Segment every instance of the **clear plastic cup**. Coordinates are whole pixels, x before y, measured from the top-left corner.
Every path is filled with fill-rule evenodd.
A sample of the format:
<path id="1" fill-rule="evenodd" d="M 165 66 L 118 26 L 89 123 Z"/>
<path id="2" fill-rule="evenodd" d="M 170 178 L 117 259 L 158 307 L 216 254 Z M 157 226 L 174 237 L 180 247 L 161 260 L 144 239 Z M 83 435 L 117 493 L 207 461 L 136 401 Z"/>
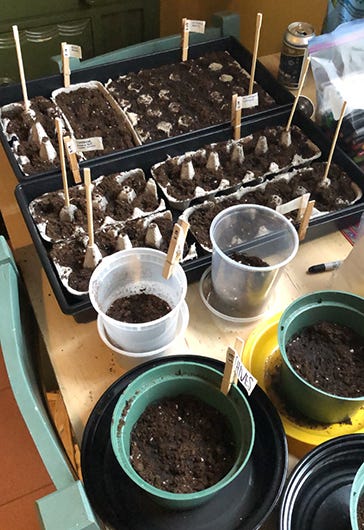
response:
<path id="1" fill-rule="evenodd" d="M 162 275 L 166 254 L 154 249 L 140 247 L 127 250 L 123 250 L 104 258 L 94 271 L 91 277 L 89 285 L 89 294 L 92 305 L 102 320 L 105 331 L 113 344 L 126 351 L 138 353 L 156 350 L 165 346 L 173 340 L 176 334 L 180 310 L 186 295 L 187 287 L 187 279 L 184 271 L 180 265 L 176 264 L 170 278 L 166 280 Z M 152 294 L 167 302 L 172 309 L 163 317 L 144 323 L 133 323 L 123 322 L 110 317 L 106 314 L 112 303 L 118 298 L 143 293 Z"/>
<path id="2" fill-rule="evenodd" d="M 263 206 L 252 204 L 244 204 L 227 208 L 218 214 L 214 219 L 210 227 L 210 236 L 213 250 L 212 255 L 211 278 L 215 305 L 221 313 L 237 318 L 252 318 L 263 313 L 276 285 L 284 266 L 292 260 L 297 252 L 299 244 L 298 234 L 292 223 L 281 214 L 272 209 Z M 254 266 L 240 263 L 233 258 L 237 253 L 260 259 L 267 264 L 263 266 Z"/>

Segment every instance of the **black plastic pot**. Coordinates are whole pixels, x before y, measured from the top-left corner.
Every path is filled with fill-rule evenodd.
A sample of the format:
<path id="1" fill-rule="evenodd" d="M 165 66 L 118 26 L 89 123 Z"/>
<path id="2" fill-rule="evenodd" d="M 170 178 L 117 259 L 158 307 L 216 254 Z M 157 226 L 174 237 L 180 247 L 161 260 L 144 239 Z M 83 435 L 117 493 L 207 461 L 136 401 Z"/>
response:
<path id="1" fill-rule="evenodd" d="M 350 492 L 355 475 L 364 460 L 364 434 L 352 434 L 338 437 L 323 443 L 308 453 L 297 465 L 292 472 L 284 491 L 280 508 L 280 530 L 350 530 Z"/>
<path id="2" fill-rule="evenodd" d="M 135 378 L 151 368 L 177 360 L 197 362 L 213 367 L 223 373 L 224 364 L 220 361 L 200 356 L 191 355 L 187 356 L 175 356 L 148 362 L 128 372 L 109 387 L 101 397 L 90 415 L 84 433 L 81 451 L 81 466 L 86 492 L 93 508 L 104 523 L 109 525 L 116 530 L 143 530 L 147 529 L 172 530 L 255 530 L 259 529 L 269 516 L 278 502 L 286 479 L 288 454 L 286 440 L 281 421 L 268 396 L 257 386 L 248 399 L 254 418 L 256 433 L 253 451 L 248 463 L 239 477 L 205 504 L 190 510 L 178 511 L 163 508 L 131 481 L 121 469 L 114 455 L 110 438 L 110 427 L 113 410 L 121 393 Z"/>

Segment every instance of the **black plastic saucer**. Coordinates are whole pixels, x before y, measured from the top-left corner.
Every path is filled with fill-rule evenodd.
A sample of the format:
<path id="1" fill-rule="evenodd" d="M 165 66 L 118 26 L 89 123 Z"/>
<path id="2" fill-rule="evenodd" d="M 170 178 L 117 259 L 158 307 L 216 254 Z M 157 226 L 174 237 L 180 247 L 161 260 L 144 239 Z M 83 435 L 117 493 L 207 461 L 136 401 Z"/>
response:
<path id="1" fill-rule="evenodd" d="M 114 456 L 110 440 L 110 425 L 113 411 L 119 396 L 134 378 L 152 367 L 175 360 L 200 362 L 223 372 L 224 365 L 221 361 L 199 356 L 176 356 L 154 360 L 139 366 L 128 372 L 109 387 L 98 401 L 89 418 L 84 433 L 81 450 L 81 466 L 86 493 L 93 508 L 103 522 L 116 530 L 246 530 L 258 530 L 277 504 L 284 486 L 287 471 L 288 455 L 286 439 L 281 421 L 271 401 L 259 387 L 255 388 L 249 399 L 255 422 L 256 432 L 253 452 L 248 464 L 239 477 L 205 504 L 192 510 L 180 511 L 168 510 L 158 505 L 125 475 Z"/>
<path id="2" fill-rule="evenodd" d="M 325 442 L 309 452 L 296 466 L 292 472 L 285 488 L 280 509 L 280 530 L 351 530 L 350 515 L 350 491 L 356 472 L 364 461 L 364 434 L 351 434 L 338 437 Z"/>

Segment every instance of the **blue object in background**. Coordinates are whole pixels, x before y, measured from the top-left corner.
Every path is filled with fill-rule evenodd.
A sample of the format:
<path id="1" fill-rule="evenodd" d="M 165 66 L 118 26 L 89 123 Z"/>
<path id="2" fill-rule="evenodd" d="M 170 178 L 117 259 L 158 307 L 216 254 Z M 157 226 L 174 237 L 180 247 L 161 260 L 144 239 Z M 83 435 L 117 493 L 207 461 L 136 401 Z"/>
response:
<path id="1" fill-rule="evenodd" d="M 364 0 L 328 0 L 328 4 L 326 16 L 323 25 L 322 32 L 325 33 L 333 31 L 337 26 L 345 22 L 364 17 Z"/>

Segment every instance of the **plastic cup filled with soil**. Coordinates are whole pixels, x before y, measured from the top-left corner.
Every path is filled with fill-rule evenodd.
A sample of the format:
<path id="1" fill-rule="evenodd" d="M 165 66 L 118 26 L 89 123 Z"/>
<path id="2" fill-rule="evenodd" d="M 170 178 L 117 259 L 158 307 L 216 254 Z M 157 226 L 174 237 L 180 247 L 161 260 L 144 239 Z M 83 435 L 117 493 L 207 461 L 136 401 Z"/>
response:
<path id="1" fill-rule="evenodd" d="M 281 382 L 282 392 L 289 403 L 308 417 L 318 422 L 331 423 L 349 421 L 351 416 L 364 405 L 364 339 L 362 325 L 364 314 L 364 299 L 349 293 L 337 291 L 321 291 L 298 298 L 282 314 L 278 327 L 278 342 L 282 357 Z"/>
<path id="2" fill-rule="evenodd" d="M 111 427 L 111 440 L 115 455 L 124 472 L 146 493 L 152 496 L 156 502 L 172 509 L 190 509 L 208 500 L 242 473 L 250 457 L 254 443 L 255 427 L 249 403 L 241 390 L 234 384 L 227 395 L 220 391 L 222 374 L 216 370 L 199 363 L 173 361 L 147 370 L 133 381 L 120 397 L 114 411 Z"/>
<path id="3" fill-rule="evenodd" d="M 176 263 L 173 273 L 167 281 L 162 275 L 166 254 L 158 250 L 141 247 L 117 252 L 103 259 L 91 276 L 89 287 L 90 300 L 102 321 L 105 332 L 112 343 L 125 351 L 138 353 L 152 351 L 170 344 L 175 337 L 181 308 L 184 301 L 187 289 L 187 281 L 185 273 L 180 265 Z"/>
<path id="4" fill-rule="evenodd" d="M 211 279 L 215 303 L 221 313 L 238 318 L 252 318 L 263 314 L 270 299 L 283 269 L 294 257 L 298 249 L 298 235 L 293 225 L 281 214 L 269 208 L 253 204 L 245 204 L 226 208 L 215 217 L 210 228 L 210 237 L 213 249 L 212 256 Z"/>

